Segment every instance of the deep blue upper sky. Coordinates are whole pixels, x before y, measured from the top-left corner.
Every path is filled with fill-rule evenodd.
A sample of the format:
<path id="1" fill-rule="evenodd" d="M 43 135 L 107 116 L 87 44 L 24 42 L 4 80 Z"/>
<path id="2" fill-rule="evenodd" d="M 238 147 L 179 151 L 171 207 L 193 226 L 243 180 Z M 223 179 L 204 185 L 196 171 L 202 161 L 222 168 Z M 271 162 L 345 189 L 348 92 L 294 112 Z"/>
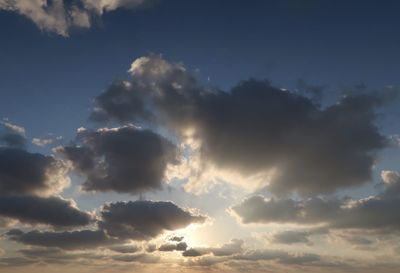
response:
<path id="1" fill-rule="evenodd" d="M 400 1 L 316 1 L 312 0 L 302 1 L 267 1 L 209 0 L 205 1 L 165 0 L 149 8 L 132 10 L 122 9 L 104 14 L 89 30 L 73 29 L 68 38 L 39 30 L 29 19 L 12 13 L 0 11 L 0 90 L 1 94 L 0 117 L 7 117 L 17 123 L 23 124 L 31 135 L 52 132 L 73 138 L 75 128 L 85 124 L 92 98 L 103 90 L 113 79 L 126 77 L 125 72 L 135 58 L 151 53 L 161 53 L 168 60 L 182 62 L 191 69 L 198 69 L 199 77 L 205 80 L 210 77 L 211 85 L 228 88 L 237 82 L 250 77 L 266 78 L 283 87 L 292 87 L 299 78 L 314 84 L 325 85 L 335 88 L 363 83 L 370 87 L 380 87 L 388 85 L 399 85 L 400 56 L 399 52 L 400 40 L 398 33 Z"/>

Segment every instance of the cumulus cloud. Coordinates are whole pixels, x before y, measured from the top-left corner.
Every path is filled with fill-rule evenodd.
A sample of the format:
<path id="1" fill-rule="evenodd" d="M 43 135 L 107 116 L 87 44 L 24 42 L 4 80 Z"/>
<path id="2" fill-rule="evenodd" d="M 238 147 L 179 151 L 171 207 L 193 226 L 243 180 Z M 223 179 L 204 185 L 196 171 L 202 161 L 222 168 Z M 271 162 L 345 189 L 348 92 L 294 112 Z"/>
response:
<path id="1" fill-rule="evenodd" d="M 34 196 L 0 196 L 0 216 L 18 220 L 19 222 L 33 224 L 44 224 L 59 228 L 62 227 L 72 227 L 88 225 L 92 220 L 92 216 L 88 213 L 79 210 L 72 200 L 67 200 L 56 197 L 51 197 L 45 198 Z"/>
<path id="2" fill-rule="evenodd" d="M 306 225 L 312 225 L 319 224 L 330 228 L 345 229 L 370 229 L 374 230 L 379 229 L 383 230 L 388 229 L 394 229 L 396 230 L 400 228 L 400 218 L 396 212 L 396 208 L 400 205 L 400 195 L 389 196 L 385 193 L 376 196 L 372 196 L 367 198 L 354 200 L 349 198 L 340 199 L 334 198 L 329 199 L 316 197 L 304 200 L 282 199 L 277 200 L 273 199 L 265 199 L 260 196 L 255 196 L 245 200 L 240 204 L 232 207 L 233 212 L 238 215 L 243 223 L 262 223 L 266 224 L 271 223 L 292 223 Z"/>
<path id="3" fill-rule="evenodd" d="M 48 156 L 36 153 L 32 153 L 19 149 L 3 147 L 0 147 L 0 194 L 25 194 L 48 195 L 60 192 L 67 186 L 69 185 L 70 181 L 67 175 L 69 168 L 67 164 L 61 160 L 56 159 L 52 156 Z"/>
<path id="4" fill-rule="evenodd" d="M 104 122 L 112 120 L 116 120 L 120 122 L 123 122 L 127 120 L 138 121 L 151 118 L 151 114 L 146 107 L 145 103 L 142 99 L 142 94 L 135 92 L 136 86 L 132 83 L 125 81 L 115 81 L 108 87 L 106 91 L 95 98 L 94 103 L 94 107 L 90 117 L 91 121 Z"/>
<path id="5" fill-rule="evenodd" d="M 182 64 L 168 62 L 159 56 L 154 55 L 134 60 L 129 71 L 132 77 L 130 81 L 113 85 L 96 99 L 92 116 L 100 116 L 99 120 L 115 120 L 121 122 L 139 122 L 145 120 L 149 123 L 170 129 L 183 141 L 187 140 L 187 133 L 198 142 L 203 169 L 215 168 L 239 172 L 245 177 L 261 175 L 262 184 L 278 195 L 296 192 L 305 196 L 317 193 L 330 193 L 341 188 L 361 185 L 371 179 L 371 170 L 376 160 L 376 153 L 387 144 L 387 139 L 379 132 L 375 122 L 378 107 L 386 101 L 389 92 L 365 92 L 344 96 L 336 103 L 323 108 L 311 99 L 299 93 L 287 91 L 273 86 L 268 81 L 248 80 L 240 83 L 228 92 L 202 87 Z"/>
<path id="6" fill-rule="evenodd" d="M 147 240 L 156 237 L 166 231 L 171 231 L 183 228 L 193 223 L 202 223 L 206 220 L 204 216 L 194 215 L 188 211 L 183 210 L 171 202 L 136 201 L 120 202 L 108 204 L 103 207 L 100 214 L 102 219 L 99 223 L 99 227 L 105 231 L 110 236 L 122 239 L 143 240 Z"/>
<path id="7" fill-rule="evenodd" d="M 91 25 L 91 18 L 95 16 L 99 16 L 105 12 L 113 11 L 119 8 L 136 8 L 144 4 L 147 4 L 155 1 L 151 0 L 79 0 L 75 1 L 59 0 L 54 0 L 50 1 L 44 0 L 32 0 L 28 1 L 24 0 L 0 0 L 0 10 L 3 10 L 20 14 L 28 18 L 42 30 L 56 33 L 63 36 L 68 36 L 69 32 L 71 28 L 89 28 Z"/>
<path id="8" fill-rule="evenodd" d="M 88 230 L 57 232 L 44 232 L 36 230 L 25 232 L 17 229 L 13 229 L 6 233 L 7 237 L 11 240 L 27 245 L 46 247 L 54 247 L 62 249 L 70 250 L 77 249 L 87 249 L 99 247 L 111 243 L 115 243 L 102 231 L 98 230 L 96 231 Z"/>
<path id="9" fill-rule="evenodd" d="M 78 138 L 79 144 L 75 146 L 66 146 L 58 150 L 71 161 L 77 170 L 87 178 L 83 185 L 83 190 L 88 191 L 111 191 L 133 193 L 141 192 L 141 191 L 161 188 L 165 171 L 168 165 L 177 163 L 176 149 L 174 145 L 163 137 L 149 130 L 142 130 L 129 125 L 125 127 L 115 128 L 109 129 L 105 128 L 94 131 L 81 130 L 78 134 Z"/>
<path id="10" fill-rule="evenodd" d="M 398 171 L 384 170 L 381 173 L 381 177 L 385 187 L 384 195 L 396 196 L 400 196 L 400 174 Z"/>
<path id="11" fill-rule="evenodd" d="M 185 251 L 187 248 L 188 247 L 186 243 L 184 242 L 180 242 L 175 244 L 169 243 L 167 243 L 162 245 L 157 249 L 160 251 L 166 252 L 177 251 Z"/>

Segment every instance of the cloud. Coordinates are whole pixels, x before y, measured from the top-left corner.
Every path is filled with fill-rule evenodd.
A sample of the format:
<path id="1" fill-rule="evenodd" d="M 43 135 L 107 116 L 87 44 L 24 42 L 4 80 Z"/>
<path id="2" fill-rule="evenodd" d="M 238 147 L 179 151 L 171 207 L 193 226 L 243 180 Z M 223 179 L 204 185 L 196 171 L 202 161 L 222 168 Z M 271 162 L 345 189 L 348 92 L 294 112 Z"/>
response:
<path id="1" fill-rule="evenodd" d="M 97 13 L 102 14 L 103 12 L 107 12 L 115 10 L 119 8 L 135 8 L 140 6 L 146 3 L 154 2 L 154 0 L 82 0 L 83 3 L 86 8 L 90 10 L 95 10 Z"/>
<path id="2" fill-rule="evenodd" d="M 0 122 L 5 128 L 11 132 L 16 133 L 21 135 L 25 135 L 26 131 L 24 127 L 14 124 L 8 121 L 3 121 L 1 122 Z"/>
<path id="3" fill-rule="evenodd" d="M 171 202 L 136 201 L 124 202 L 111 203 L 104 206 L 100 212 L 102 220 L 99 223 L 99 227 L 105 231 L 110 236 L 122 239 L 143 240 L 147 240 L 156 237 L 166 231 L 171 231 L 183 228 L 193 223 L 202 223 L 206 220 L 204 216 L 194 215 L 188 211 L 183 210 Z"/>
<path id="4" fill-rule="evenodd" d="M 147 264 L 151 264 L 159 262 L 160 258 L 160 257 L 157 256 L 144 253 L 139 253 L 141 254 L 127 255 L 115 255 L 111 257 L 113 260 L 121 262 L 134 262 Z"/>
<path id="5" fill-rule="evenodd" d="M 216 169 L 239 172 L 243 177 L 257 176 L 270 191 L 280 195 L 296 192 L 304 196 L 322 193 L 330 193 L 342 188 L 362 185 L 371 179 L 371 171 L 376 159 L 376 153 L 387 145 L 387 140 L 379 131 L 375 123 L 378 109 L 394 91 L 354 93 L 342 97 L 335 103 L 323 108 L 307 96 L 275 87 L 267 81 L 249 80 L 241 82 L 228 92 L 202 87 L 182 64 L 168 62 L 159 56 L 153 55 L 136 59 L 128 70 L 132 77 L 130 81 L 118 84 L 114 83 L 107 91 L 96 98 L 92 116 L 100 115 L 102 120 L 113 120 L 125 123 L 134 122 L 155 124 L 176 133 L 182 142 L 186 142 L 188 131 L 191 138 L 197 141 L 203 170 Z"/>
<path id="6" fill-rule="evenodd" d="M 51 197 L 45 198 L 34 196 L 0 196 L 0 216 L 18 220 L 19 222 L 33 224 L 44 224 L 59 228 L 62 227 L 72 227 L 88 225 L 92 220 L 92 216 L 88 213 L 79 210 L 72 200 L 67 200 L 56 197 Z"/>
<path id="7" fill-rule="evenodd" d="M 251 250 L 244 253 L 236 256 L 235 259 L 240 260 L 254 261 L 271 260 L 275 260 L 283 264 L 295 264 L 299 265 L 312 263 L 321 261 L 321 257 L 318 255 L 310 253 L 296 254 L 291 254 L 285 251 L 280 250 L 264 249 L 258 250 Z"/>
<path id="8" fill-rule="evenodd" d="M 188 247 L 186 243 L 184 242 L 180 242 L 176 244 L 169 243 L 161 245 L 158 249 L 160 251 L 166 252 L 177 251 L 185 251 L 187 248 Z"/>
<path id="9" fill-rule="evenodd" d="M 141 130 L 131 126 L 109 129 L 105 128 L 94 131 L 83 130 L 78 133 L 79 145 L 60 148 L 59 151 L 71 161 L 76 169 L 87 178 L 82 187 L 86 191 L 112 191 L 130 193 L 135 193 L 148 190 L 161 188 L 165 171 L 168 165 L 177 163 L 176 149 L 174 145 L 163 137 L 149 130 Z"/>
<path id="10" fill-rule="evenodd" d="M 23 257 L 1 257 L 0 260 L 0 267 L 11 267 L 9 266 L 16 267 L 25 266 L 35 264 L 37 261 Z"/>
<path id="11" fill-rule="evenodd" d="M 170 241 L 176 242 L 180 242 L 185 238 L 182 236 L 172 236 L 174 237 L 170 237 L 169 240 Z"/>
<path id="12" fill-rule="evenodd" d="M 112 246 L 107 249 L 109 249 L 115 252 L 122 253 L 133 253 L 137 252 L 142 249 L 140 247 L 136 245 L 131 245 L 131 244 L 129 245 L 122 245 Z"/>
<path id="13" fill-rule="evenodd" d="M 400 196 L 400 174 L 398 171 L 384 170 L 381 173 L 381 177 L 384 184 L 385 190 L 384 194 L 386 195 L 393 196 Z"/>
<path id="14" fill-rule="evenodd" d="M 135 8 L 155 1 L 149 0 L 79 0 L 75 1 L 59 0 L 54 0 L 50 1 L 44 0 L 32 0 L 28 1 L 24 0 L 0 0 L 0 10 L 3 10 L 17 13 L 26 17 L 32 21 L 38 27 L 44 31 L 52 32 L 64 36 L 68 36 L 71 28 L 89 28 L 91 25 L 91 17 L 99 16 L 105 12 L 109 12 L 121 8 Z"/>
<path id="15" fill-rule="evenodd" d="M 67 250 L 82 249 L 88 249 L 103 246 L 107 244 L 114 243 L 114 241 L 110 240 L 106 234 L 102 230 L 95 231 L 89 230 L 57 232 L 44 232 L 36 230 L 28 232 L 24 232 L 18 229 L 14 229 L 6 233 L 7 237 L 11 240 L 27 245 L 46 247 L 54 247 Z"/>
<path id="16" fill-rule="evenodd" d="M 283 199 L 265 199 L 260 196 L 254 196 L 233 207 L 232 211 L 240 217 L 242 222 L 246 224 L 253 223 L 292 223 L 306 225 L 323 225 L 330 228 L 343 229 L 357 229 L 386 230 L 390 229 L 398 230 L 400 227 L 400 218 L 396 212 L 396 208 L 400 205 L 400 195 L 388 195 L 388 187 L 384 192 L 378 195 L 362 199 L 358 199 L 354 200 L 349 198 L 340 199 L 334 198 L 324 198 L 316 197 L 303 200 Z"/>
<path id="17" fill-rule="evenodd" d="M 4 144 L 8 147 L 19 148 L 23 149 L 25 147 L 26 143 L 25 128 L 22 127 L 14 124 L 7 121 L 2 121 L 0 124 L 4 126 L 5 132 L 1 133 L 0 136 L 0 143 Z"/>
<path id="18" fill-rule="evenodd" d="M 311 243 L 309 239 L 310 234 L 306 231 L 285 231 L 274 234 L 272 242 L 276 243 L 285 244 L 291 244 L 302 243 L 309 244 Z"/>
<path id="19" fill-rule="evenodd" d="M 106 122 L 112 120 L 116 120 L 123 123 L 126 120 L 131 120 L 135 121 L 137 116 L 138 121 L 145 119 L 151 119 L 151 114 L 146 107 L 145 103 L 142 99 L 142 94 L 138 94 L 135 90 L 137 87 L 132 83 L 125 81 L 115 81 L 110 85 L 106 91 L 95 98 L 93 111 L 90 116 L 90 120 L 98 122 Z"/>
<path id="20" fill-rule="evenodd" d="M 311 253 L 290 253 L 286 251 L 282 250 L 274 249 L 250 249 L 244 250 L 240 248 L 236 252 L 232 252 L 227 255 L 222 255 L 218 256 L 214 254 L 213 256 L 208 255 L 206 256 L 202 256 L 211 253 L 206 249 L 190 249 L 184 252 L 183 256 L 191 258 L 188 263 L 191 266 L 200 266 L 205 267 L 211 266 L 215 264 L 223 262 L 227 262 L 231 263 L 237 261 L 243 262 L 244 261 L 250 262 L 271 261 L 275 261 L 282 264 L 291 265 L 310 265 L 321 262 L 321 256 Z"/>
<path id="21" fill-rule="evenodd" d="M 70 181 L 67 175 L 69 168 L 67 164 L 61 160 L 58 160 L 51 156 L 48 156 L 36 153 L 31 153 L 20 149 L 0 147 L 0 194 L 25 194 L 48 195 L 60 192 L 69 185 Z"/>
<path id="22" fill-rule="evenodd" d="M 18 250 L 18 252 L 22 254 L 26 258 L 34 260 L 36 262 L 40 262 L 43 266 L 43 263 L 50 264 L 67 264 L 74 263 L 75 265 L 79 261 L 84 261 L 86 262 L 90 260 L 103 260 L 107 259 L 107 256 L 97 253 L 84 251 L 64 250 L 59 248 L 51 247 L 33 247 Z"/>
<path id="23" fill-rule="evenodd" d="M 325 228 L 311 228 L 313 229 L 305 230 L 289 230 L 279 231 L 273 234 L 271 238 L 271 242 L 281 244 L 289 244 L 287 245 L 296 244 L 304 244 L 311 245 L 313 244 L 311 240 L 310 241 L 310 237 L 316 235 L 325 234 L 329 232 L 329 230 Z"/>
<path id="24" fill-rule="evenodd" d="M 195 257 L 202 256 L 208 254 L 213 254 L 213 256 L 221 257 L 228 256 L 229 256 L 240 253 L 243 251 L 243 247 L 244 241 L 239 239 L 232 239 L 230 242 L 218 247 L 195 247 L 188 249 L 181 254 L 185 257 Z"/>
<path id="25" fill-rule="evenodd" d="M 32 140 L 32 144 L 39 147 L 45 147 L 45 146 L 53 144 L 61 141 L 62 140 L 62 136 L 56 136 L 58 137 L 51 136 L 47 136 L 49 137 L 37 138 L 33 138 Z"/>

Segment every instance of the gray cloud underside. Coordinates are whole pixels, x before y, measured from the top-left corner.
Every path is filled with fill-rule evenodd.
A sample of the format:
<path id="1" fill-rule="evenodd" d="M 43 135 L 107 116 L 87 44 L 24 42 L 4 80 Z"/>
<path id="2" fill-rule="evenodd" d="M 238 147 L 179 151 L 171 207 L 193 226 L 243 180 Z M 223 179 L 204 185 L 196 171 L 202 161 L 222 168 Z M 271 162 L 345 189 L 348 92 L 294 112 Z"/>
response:
<path id="1" fill-rule="evenodd" d="M 56 197 L 51 197 L 45 198 L 34 196 L 0 196 L 0 216 L 2 216 L 18 220 L 23 223 L 36 224 L 43 224 L 50 225 L 54 227 L 75 227 L 88 225 L 93 220 L 91 215 L 76 208 L 71 200 L 66 200 Z"/>
<path id="2" fill-rule="evenodd" d="M 95 231 L 91 230 L 71 231 L 59 232 L 43 232 L 36 230 L 24 233 L 22 230 L 15 229 L 11 230 L 7 233 L 7 237 L 11 240 L 27 245 L 46 247 L 54 247 L 68 250 L 75 249 L 88 249 L 103 246 L 108 244 L 115 243 L 115 241 L 111 240 L 103 231 L 99 230 Z"/>
<path id="3" fill-rule="evenodd" d="M 175 244 L 171 243 L 167 243 L 162 245 L 158 248 L 158 250 L 163 252 L 180 251 L 185 251 L 187 249 L 188 245 L 184 242 L 180 242 Z"/>
<path id="4" fill-rule="evenodd" d="M 0 194 L 42 194 L 58 192 L 66 186 L 67 181 L 64 176 L 67 171 L 67 167 L 63 161 L 55 159 L 54 157 L 30 152 L 24 150 L 12 148 L 0 147 Z"/>
<path id="5" fill-rule="evenodd" d="M 24 136 L 17 133 L 2 133 L 4 134 L 0 135 L 0 143 L 4 143 L 6 146 L 16 148 L 25 148 L 26 143 L 26 139 Z"/>
<path id="6" fill-rule="evenodd" d="M 170 231 L 183 228 L 193 223 L 203 223 L 206 219 L 204 216 L 194 215 L 180 208 L 171 202 L 134 201 L 136 202 L 122 202 L 112 203 L 104 206 L 101 212 L 102 219 L 99 223 L 99 227 L 107 232 L 111 236 L 123 239 L 146 240 L 153 238 L 161 234 L 165 231 Z"/>
<path id="7" fill-rule="evenodd" d="M 109 246 L 110 250 L 122 253 L 132 253 L 138 250 L 134 246 L 118 245 L 128 240 L 150 240 L 162 234 L 163 232 L 176 230 L 187 226 L 194 223 L 202 223 L 207 219 L 203 216 L 195 215 L 180 208 L 171 202 L 136 201 L 132 202 L 120 202 L 108 204 L 102 207 L 98 224 L 98 230 L 84 230 L 59 232 L 49 231 L 44 232 L 36 230 L 26 232 L 16 229 L 11 230 L 6 233 L 6 237 L 11 240 L 27 245 L 46 247 L 54 247 L 64 249 L 86 249 Z M 77 210 L 70 212 L 66 212 L 58 205 L 50 202 L 56 202 L 55 198 L 47 198 L 51 201 L 43 205 L 43 211 L 37 205 L 32 216 L 24 216 L 27 221 L 37 223 L 47 223 L 57 227 L 62 227 L 76 225 L 87 225 L 91 219 L 88 214 L 83 213 Z M 30 214 L 29 207 L 35 207 L 30 204 L 25 204 L 18 199 L 15 206 L 6 207 L 7 203 L 13 205 L 8 201 L 4 203 L 5 207 L 1 206 L 1 198 L 0 201 L 0 216 L 2 210 L 16 211 L 20 214 Z M 177 250 L 184 251 L 186 248 L 182 242 L 177 244 Z M 70 205 L 67 201 L 64 203 Z M 43 213 L 38 216 L 37 213 Z M 10 216 L 9 212 L 6 216 Z"/>
<path id="8" fill-rule="evenodd" d="M 78 134 L 78 142 L 76 146 L 70 146 L 64 147 L 59 151 L 66 157 L 71 160 L 78 171 L 87 178 L 83 185 L 84 191 L 110 191 L 136 193 L 142 191 L 161 188 L 166 168 L 168 164 L 177 164 L 177 158 L 175 146 L 163 137 L 148 130 L 142 130 L 132 127 L 122 127 L 114 129 L 103 129 L 95 131 L 83 131 Z"/>
<path id="9" fill-rule="evenodd" d="M 400 217 L 396 210 L 400 204 L 400 195 L 396 195 L 392 189 L 398 187 L 399 180 L 386 187 L 382 193 L 364 199 L 354 200 L 347 198 L 342 199 L 332 198 L 312 198 L 304 200 L 282 199 L 265 199 L 260 196 L 254 196 L 231 208 L 241 219 L 243 223 L 294 223 L 306 225 L 313 224 L 322 224 L 329 228 L 344 229 L 361 229 L 384 230 L 400 230 Z"/>

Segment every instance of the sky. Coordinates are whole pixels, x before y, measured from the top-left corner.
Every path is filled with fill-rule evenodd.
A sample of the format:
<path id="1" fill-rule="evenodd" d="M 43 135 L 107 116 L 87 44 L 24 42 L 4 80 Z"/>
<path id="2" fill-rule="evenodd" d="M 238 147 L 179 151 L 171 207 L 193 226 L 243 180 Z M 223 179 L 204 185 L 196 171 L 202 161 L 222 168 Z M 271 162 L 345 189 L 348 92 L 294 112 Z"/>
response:
<path id="1" fill-rule="evenodd" d="M 119 272 L 230 272 L 281 273 L 398 272 L 400 253 L 400 153 L 399 94 L 400 47 L 398 1 L 358 0 L 200 0 L 0 0 L 0 272 Z"/>

